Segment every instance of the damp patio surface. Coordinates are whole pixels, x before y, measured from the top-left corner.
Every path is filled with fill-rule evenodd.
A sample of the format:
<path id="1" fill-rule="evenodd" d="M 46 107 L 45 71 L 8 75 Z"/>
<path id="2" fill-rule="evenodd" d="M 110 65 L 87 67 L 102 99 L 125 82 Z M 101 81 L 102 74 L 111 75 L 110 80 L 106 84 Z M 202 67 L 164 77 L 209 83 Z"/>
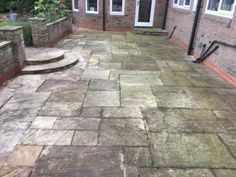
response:
<path id="1" fill-rule="evenodd" d="M 55 47 L 67 51 L 77 52 L 80 62 L 70 69 L 55 73 L 40 75 L 23 75 L 10 80 L 0 92 L 0 176 L 9 177 L 13 176 L 22 177 L 178 177 L 236 177 L 236 90 L 208 70 L 202 65 L 192 63 L 193 58 L 186 56 L 184 51 L 163 37 L 142 35 L 129 33 L 100 32 L 78 29 L 73 33 L 58 43 Z"/>

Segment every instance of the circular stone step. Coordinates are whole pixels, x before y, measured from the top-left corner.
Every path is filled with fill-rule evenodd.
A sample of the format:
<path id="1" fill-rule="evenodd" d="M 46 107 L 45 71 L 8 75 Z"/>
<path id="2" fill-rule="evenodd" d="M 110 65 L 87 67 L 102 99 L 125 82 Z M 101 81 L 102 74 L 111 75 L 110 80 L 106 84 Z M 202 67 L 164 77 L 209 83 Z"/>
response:
<path id="1" fill-rule="evenodd" d="M 32 65 L 45 64 L 55 62 L 63 59 L 64 57 L 64 51 L 58 49 L 52 48 L 26 48 L 26 57 L 27 55 L 26 64 L 28 65 Z"/>
<path id="2" fill-rule="evenodd" d="M 79 60 L 78 61 L 78 56 L 76 56 L 72 54 L 66 54 L 64 59 L 52 63 L 36 65 L 29 65 L 23 68 L 21 72 L 23 73 L 21 74 L 41 74 L 55 72 L 70 68 L 71 67 L 77 64 Z"/>

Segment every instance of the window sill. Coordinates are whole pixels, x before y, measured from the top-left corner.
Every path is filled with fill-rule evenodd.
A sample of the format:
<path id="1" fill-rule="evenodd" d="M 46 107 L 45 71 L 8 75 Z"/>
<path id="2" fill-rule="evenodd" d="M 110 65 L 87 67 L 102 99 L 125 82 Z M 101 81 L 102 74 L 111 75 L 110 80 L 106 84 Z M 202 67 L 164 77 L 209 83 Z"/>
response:
<path id="1" fill-rule="evenodd" d="M 210 14 L 208 13 L 204 13 L 204 14 L 203 18 L 207 20 L 211 20 L 217 22 L 223 23 L 227 25 L 227 27 L 230 23 L 231 24 L 232 19 L 230 18 L 225 17 L 217 15 Z"/>
<path id="2" fill-rule="evenodd" d="M 99 13 L 98 12 L 90 11 L 86 11 L 86 14 L 94 15 L 98 15 Z"/>
<path id="3" fill-rule="evenodd" d="M 217 13 L 212 13 L 207 11 L 203 14 L 211 16 L 215 17 L 214 16 L 218 18 L 219 17 L 225 19 L 229 19 L 230 20 L 234 17 L 230 15 L 226 15 Z"/>
<path id="4" fill-rule="evenodd" d="M 79 12 L 79 9 L 73 9 L 73 12 Z"/>
<path id="5" fill-rule="evenodd" d="M 173 10 L 177 12 L 188 14 L 190 13 L 190 10 L 188 9 L 176 7 L 173 7 Z"/>
<path id="6" fill-rule="evenodd" d="M 110 13 L 110 16 L 113 16 L 122 17 L 126 15 L 124 13 L 118 14 L 114 13 Z"/>

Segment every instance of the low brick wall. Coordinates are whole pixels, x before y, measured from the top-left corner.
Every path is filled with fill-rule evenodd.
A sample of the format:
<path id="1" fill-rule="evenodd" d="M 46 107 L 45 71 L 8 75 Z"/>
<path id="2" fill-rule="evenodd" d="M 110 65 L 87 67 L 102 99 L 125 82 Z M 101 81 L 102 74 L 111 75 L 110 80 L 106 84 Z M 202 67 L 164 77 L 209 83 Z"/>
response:
<path id="1" fill-rule="evenodd" d="M 26 57 L 25 54 L 24 44 L 22 32 L 22 27 L 1 27 L 0 30 L 0 42 L 1 40 L 0 44 L 0 85 L 2 85 L 5 81 L 18 74 L 21 70 L 21 69 L 24 65 Z"/>
<path id="2" fill-rule="evenodd" d="M 44 18 L 30 18 L 31 25 L 32 29 L 33 45 L 37 47 L 42 46 L 53 46 L 54 44 L 65 36 L 72 32 L 72 22 L 71 18 L 65 17 L 51 23 L 47 23 L 46 19 Z"/>

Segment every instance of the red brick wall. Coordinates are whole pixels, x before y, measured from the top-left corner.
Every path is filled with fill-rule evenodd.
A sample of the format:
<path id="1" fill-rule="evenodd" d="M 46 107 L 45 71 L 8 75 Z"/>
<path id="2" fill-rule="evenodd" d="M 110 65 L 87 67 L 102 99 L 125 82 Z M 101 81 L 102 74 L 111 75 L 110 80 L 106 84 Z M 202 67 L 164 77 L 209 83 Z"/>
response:
<path id="1" fill-rule="evenodd" d="M 196 52 L 200 52 L 202 44 L 206 43 L 209 47 L 210 41 L 217 40 L 233 44 L 236 44 L 236 10 L 235 10 L 233 19 L 230 19 L 222 17 L 210 15 L 204 13 L 205 11 L 207 0 L 204 0 L 203 8 L 201 13 L 200 22 L 198 26 L 196 40 L 194 47 Z M 167 29 L 170 33 L 175 25 L 177 25 L 176 31 L 173 36 L 180 42 L 184 43 L 185 47 L 188 45 L 191 33 L 193 21 L 195 13 L 192 12 L 191 7 L 189 11 L 173 8 L 172 2 L 171 0 L 168 12 L 167 25 Z M 236 50 L 220 45 L 219 50 L 210 57 L 208 61 L 214 64 L 229 74 L 236 78 Z M 192 0 L 192 5 L 194 1 Z"/>
<path id="2" fill-rule="evenodd" d="M 117 31 L 115 30 L 121 31 L 125 31 L 130 30 L 133 28 L 135 19 L 135 6 L 136 0 L 125 0 L 125 15 L 123 16 L 118 16 L 110 15 L 110 0 L 106 0 L 106 30 Z M 73 21 L 81 27 L 84 27 L 98 30 L 102 30 L 103 20 L 103 9 L 102 0 L 99 0 L 99 14 L 87 14 L 85 8 L 85 0 L 78 0 L 79 2 L 79 12 L 73 12 Z M 154 21 L 154 27 L 161 27 L 163 23 L 163 19 L 165 0 L 156 0 L 155 14 Z"/>

